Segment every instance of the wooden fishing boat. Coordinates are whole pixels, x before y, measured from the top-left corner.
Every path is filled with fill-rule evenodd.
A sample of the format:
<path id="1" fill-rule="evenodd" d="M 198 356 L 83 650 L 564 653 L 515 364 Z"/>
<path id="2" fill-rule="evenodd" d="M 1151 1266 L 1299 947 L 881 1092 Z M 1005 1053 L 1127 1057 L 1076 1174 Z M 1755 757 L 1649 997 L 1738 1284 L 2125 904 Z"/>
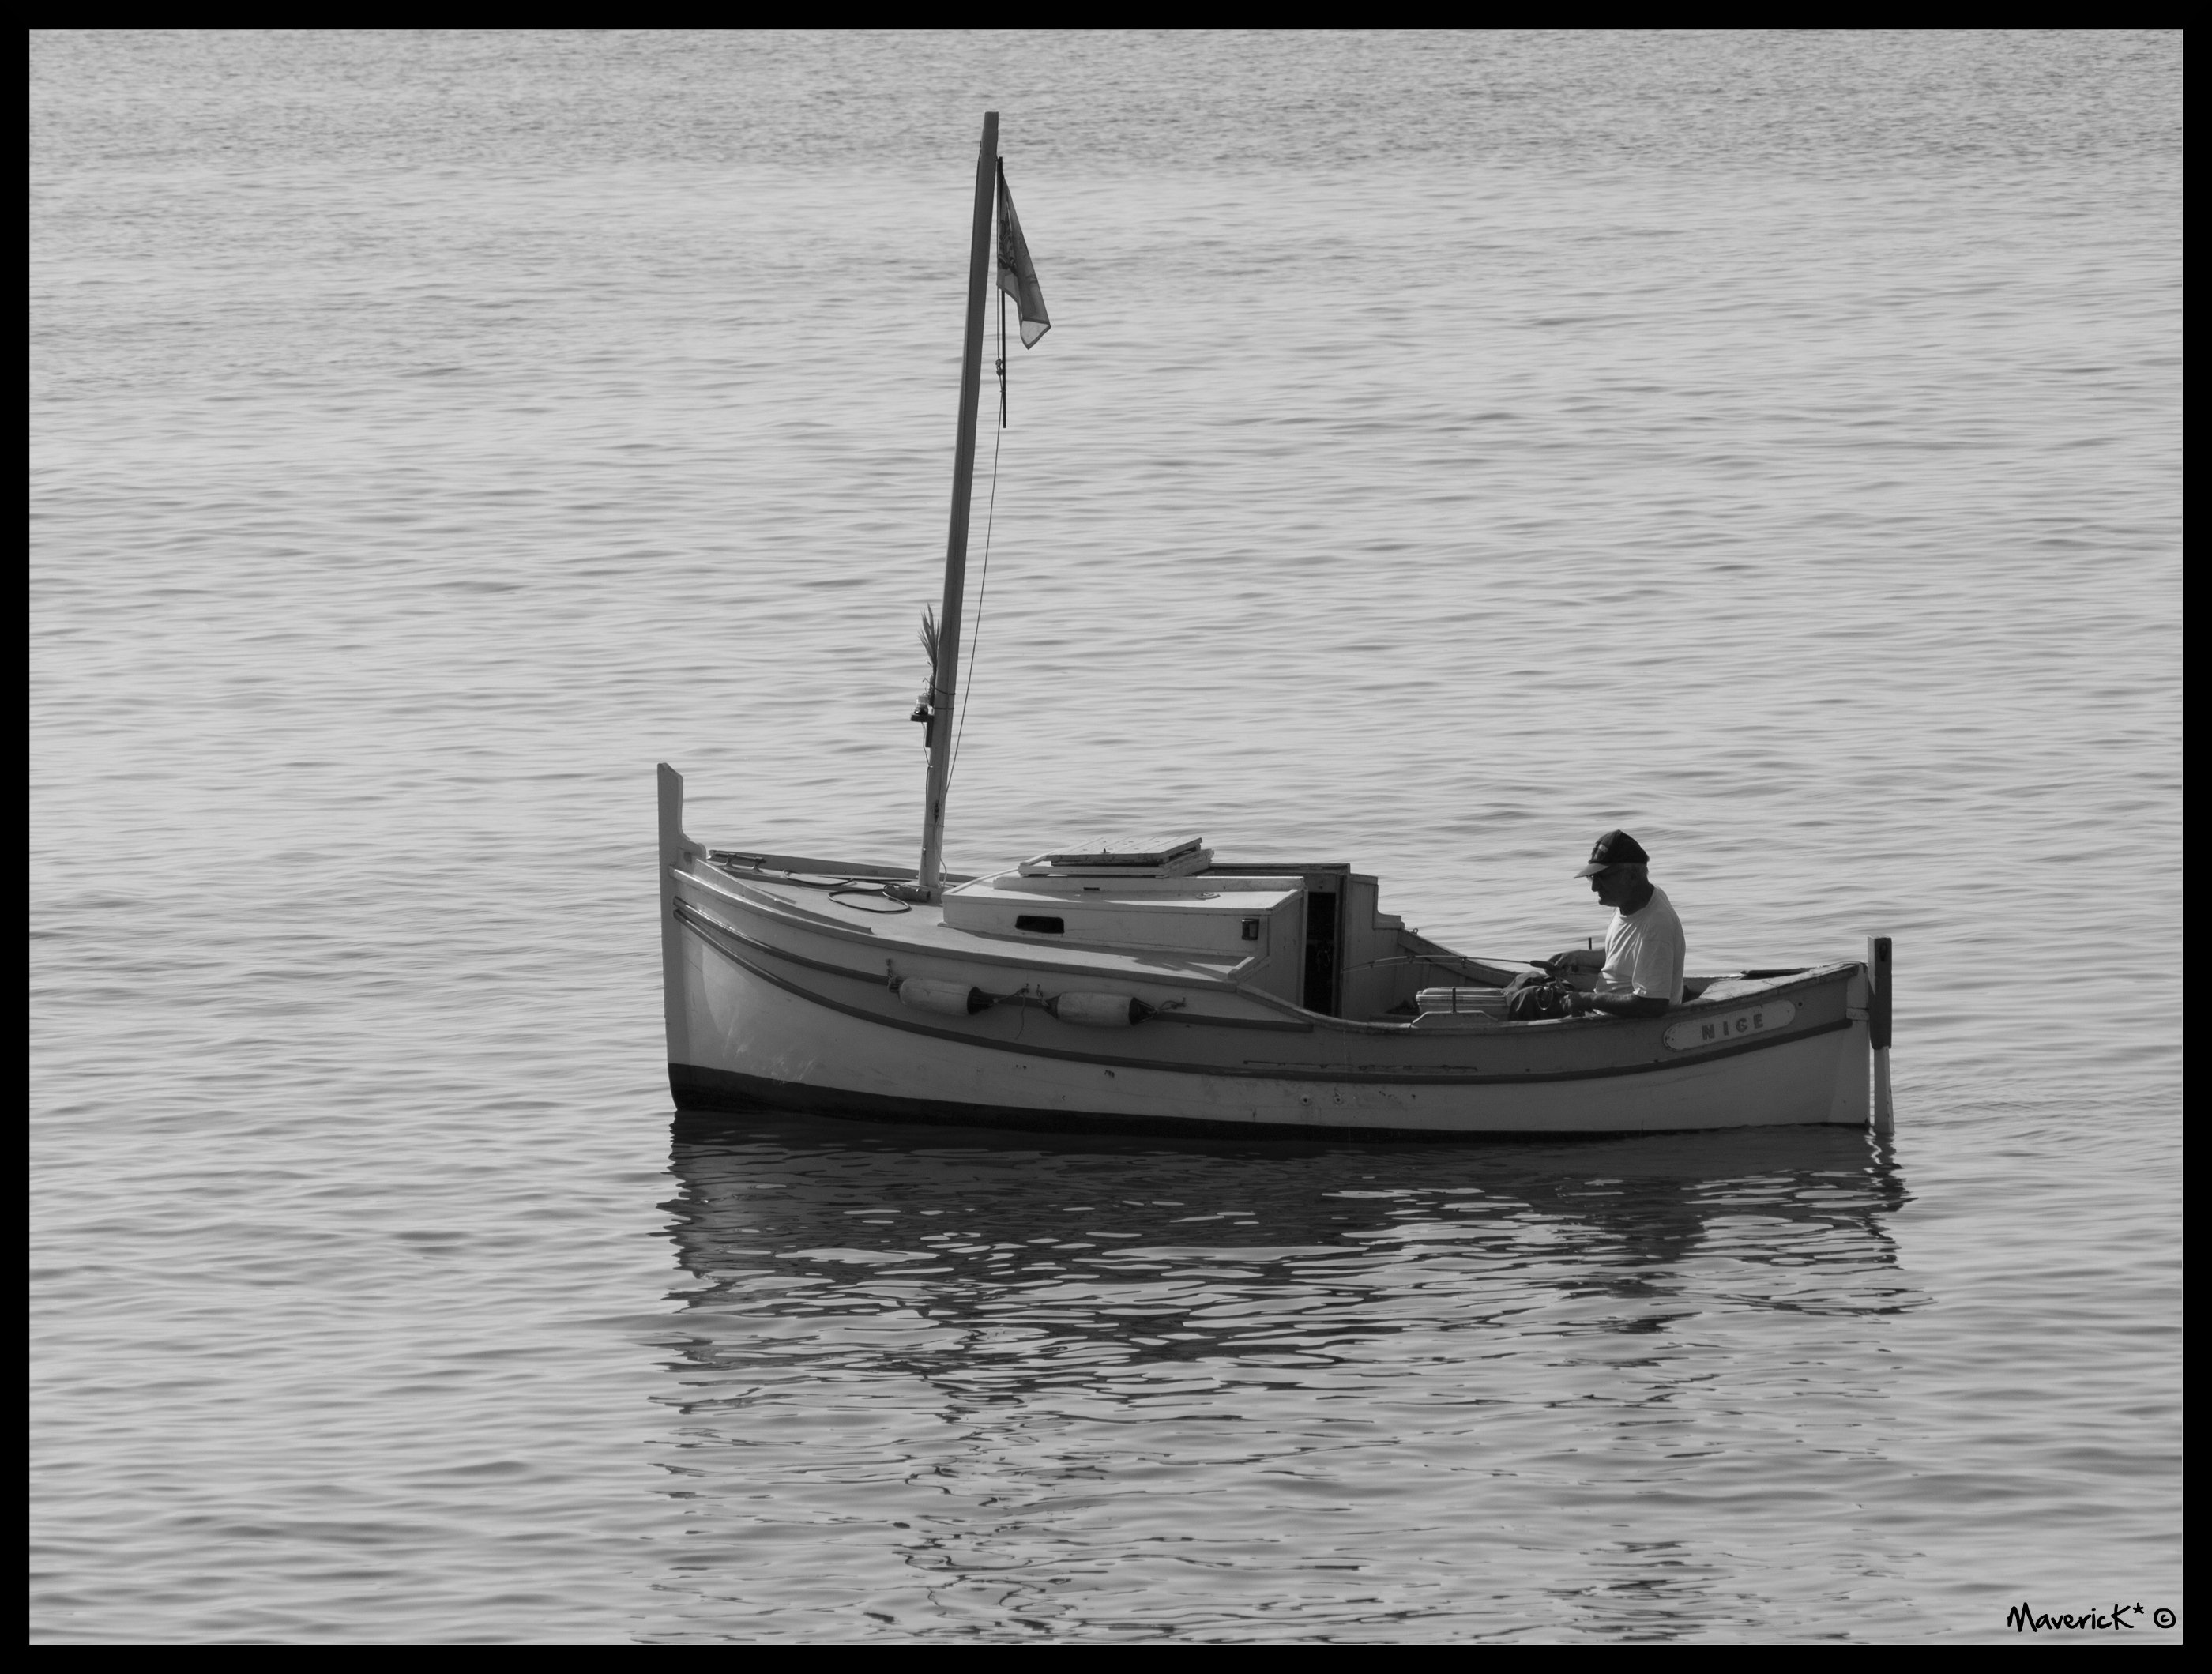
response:
<path id="1" fill-rule="evenodd" d="M 1099 838 L 1060 845 L 990 876 L 953 877 L 941 865 L 994 216 L 1026 270 L 998 163 L 996 114 L 986 116 L 978 168 L 951 533 L 931 689 L 915 715 L 928 727 L 929 770 L 918 867 L 702 845 L 684 832 L 681 775 L 660 765 L 659 870 L 669 1071 L 676 1105 L 690 1111 L 768 1109 L 939 1123 L 1257 1136 L 1424 1137 L 1631 1133 L 1823 1123 L 1892 1125 L 1887 1082 L 1889 941 L 1873 938 L 1865 959 L 1688 978 L 1684 1002 L 1659 1017 L 1508 1021 L 1503 990 L 1527 966 L 1463 955 L 1419 935 L 1379 906 L 1376 880 L 1342 863 L 1219 860 L 1194 836 Z"/>

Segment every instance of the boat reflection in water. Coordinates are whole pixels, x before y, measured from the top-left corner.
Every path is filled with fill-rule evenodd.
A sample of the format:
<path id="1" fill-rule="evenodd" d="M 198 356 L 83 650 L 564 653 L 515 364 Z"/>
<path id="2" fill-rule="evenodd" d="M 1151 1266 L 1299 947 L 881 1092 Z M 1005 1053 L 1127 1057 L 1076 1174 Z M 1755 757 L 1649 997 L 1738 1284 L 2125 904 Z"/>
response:
<path id="1" fill-rule="evenodd" d="M 774 1117 L 678 1129 L 672 1231 L 690 1279 L 673 1328 L 679 1483 L 698 1549 L 674 1586 L 726 1628 L 732 1603 L 763 1633 L 804 1631 L 969 1632 L 1018 1620 L 1053 1633 L 1138 1633 L 1247 1622 L 1254 1633 L 1466 1630 L 1504 1595 L 1467 1586 L 1479 1573 L 1514 1594 L 1511 1620 L 1691 1631 L 1787 1536 L 1802 1560 L 1807 1496 L 1831 1496 L 1838 1452 L 1878 1464 L 1881 1318 L 1917 1304 L 1882 1224 L 1905 1194 L 1886 1147 L 1859 1132 L 1822 1128 L 1514 1146 L 1423 1147 L 1017 1142 L 1007 1136 Z M 856 1585 L 879 1620 L 849 1620 Z"/>

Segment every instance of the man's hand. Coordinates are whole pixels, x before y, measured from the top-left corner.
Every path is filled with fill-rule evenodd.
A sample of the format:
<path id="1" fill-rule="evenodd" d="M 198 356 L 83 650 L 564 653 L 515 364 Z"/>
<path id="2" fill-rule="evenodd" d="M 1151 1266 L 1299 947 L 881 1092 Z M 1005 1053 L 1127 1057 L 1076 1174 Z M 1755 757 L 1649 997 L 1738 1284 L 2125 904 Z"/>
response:
<path id="1" fill-rule="evenodd" d="M 1607 955 L 1603 950 L 1586 949 L 1568 949 L 1540 963 L 1557 975 L 1572 971 L 1595 971 L 1603 969 Z"/>

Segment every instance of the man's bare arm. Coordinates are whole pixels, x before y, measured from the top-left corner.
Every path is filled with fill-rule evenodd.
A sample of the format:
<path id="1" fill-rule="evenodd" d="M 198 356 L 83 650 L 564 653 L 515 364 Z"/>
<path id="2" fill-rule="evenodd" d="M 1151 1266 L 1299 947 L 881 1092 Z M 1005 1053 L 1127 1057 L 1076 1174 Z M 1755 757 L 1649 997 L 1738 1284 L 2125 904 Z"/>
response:
<path id="1" fill-rule="evenodd" d="M 1669 1009 L 1670 1002 L 1663 997 L 1633 995 L 1590 994 L 1579 996 L 1582 1003 L 1578 1010 L 1628 1018 L 1647 1018 L 1662 1015 Z"/>

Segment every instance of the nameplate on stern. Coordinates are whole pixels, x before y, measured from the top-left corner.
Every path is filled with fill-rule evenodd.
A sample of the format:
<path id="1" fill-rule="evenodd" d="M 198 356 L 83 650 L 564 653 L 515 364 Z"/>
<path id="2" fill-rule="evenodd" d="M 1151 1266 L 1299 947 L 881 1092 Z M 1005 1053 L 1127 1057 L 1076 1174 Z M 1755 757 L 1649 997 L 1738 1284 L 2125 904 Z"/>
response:
<path id="1" fill-rule="evenodd" d="M 1663 1034 L 1664 1044 L 1672 1050 L 1684 1050 L 1718 1044 L 1784 1029 L 1794 1020 L 1796 1007 L 1790 1001 L 1780 1000 L 1714 1016 L 1681 1020 L 1669 1026 Z"/>

